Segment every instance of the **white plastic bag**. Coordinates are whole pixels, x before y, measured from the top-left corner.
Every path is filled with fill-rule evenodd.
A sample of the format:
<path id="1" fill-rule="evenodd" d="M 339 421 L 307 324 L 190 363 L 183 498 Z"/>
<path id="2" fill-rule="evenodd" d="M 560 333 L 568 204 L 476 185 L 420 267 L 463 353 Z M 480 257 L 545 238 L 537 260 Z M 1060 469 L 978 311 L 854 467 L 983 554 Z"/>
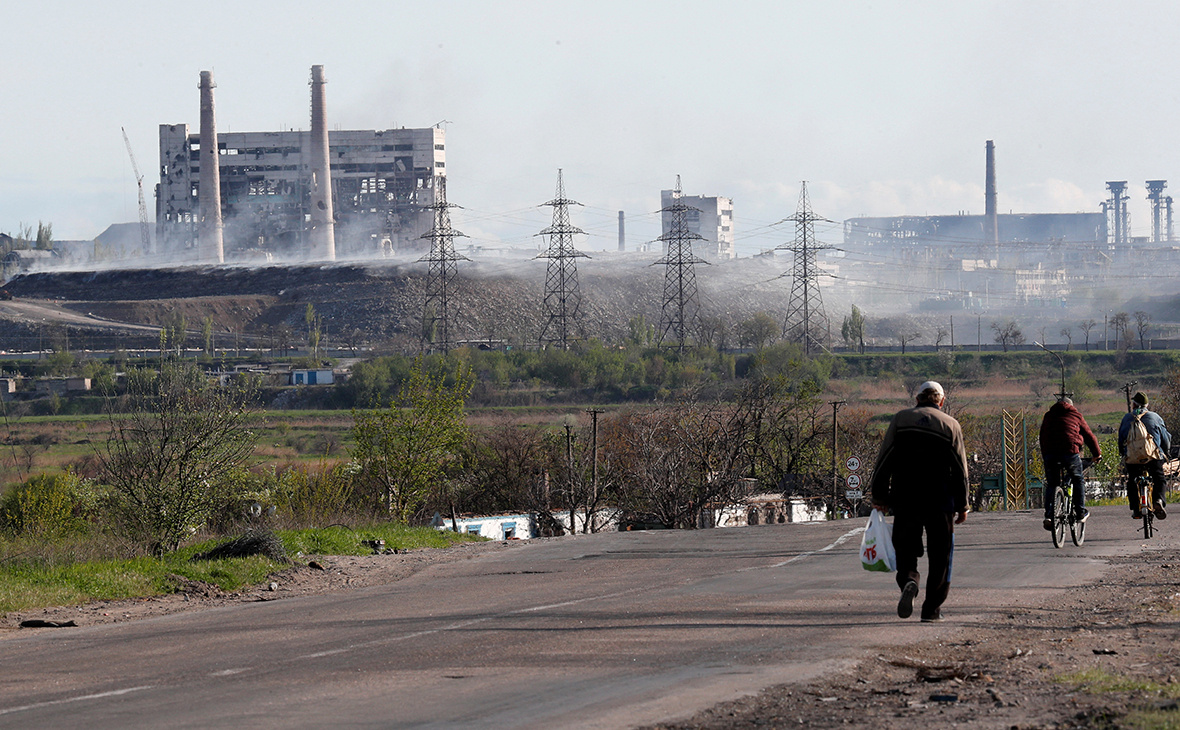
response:
<path id="1" fill-rule="evenodd" d="M 878 572 L 896 572 L 895 554 L 892 542 L 892 525 L 886 522 L 882 513 L 875 508 L 871 514 L 864 533 L 861 544 L 861 557 L 862 567 L 866 570 Z"/>

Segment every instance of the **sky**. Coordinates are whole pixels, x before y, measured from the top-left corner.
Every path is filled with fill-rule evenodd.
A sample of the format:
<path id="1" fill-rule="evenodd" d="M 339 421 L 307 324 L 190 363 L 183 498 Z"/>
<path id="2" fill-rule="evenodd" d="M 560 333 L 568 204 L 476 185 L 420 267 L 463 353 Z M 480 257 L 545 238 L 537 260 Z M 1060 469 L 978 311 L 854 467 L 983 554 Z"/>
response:
<path id="1" fill-rule="evenodd" d="M 538 246 L 536 234 L 549 223 L 558 170 L 562 168 L 574 224 L 588 233 L 575 244 L 586 252 L 617 247 L 617 211 L 625 211 L 629 247 L 657 237 L 660 190 L 673 188 L 679 175 L 685 194 L 732 197 L 738 255 L 750 255 L 788 242 L 803 180 L 814 212 L 834 222 L 816 229 L 821 241 L 840 244 L 840 221 L 857 216 L 983 213 L 985 141 L 995 140 L 1000 213 L 1098 212 L 1109 180 L 1129 180 L 1132 236 L 1151 233 L 1144 180 L 1173 178 L 1180 189 L 1180 153 L 1172 123 L 1180 117 L 1180 88 L 1176 82 L 1180 4 L 1167 2 L 947 2 L 619 0 L 570 3 L 524 1 L 342 2 L 86 2 L 5 3 L 5 70 L 0 76 L 0 231 L 12 234 L 47 221 L 57 239 L 91 239 L 112 223 L 137 220 L 137 186 L 120 128 L 125 128 L 148 195 L 149 218 L 158 174 L 158 124 L 199 124 L 199 73 L 214 72 L 219 132 L 309 128 L 309 72 L 316 63 L 326 67 L 329 129 L 446 128 L 448 191 L 454 226 L 482 246 Z"/>

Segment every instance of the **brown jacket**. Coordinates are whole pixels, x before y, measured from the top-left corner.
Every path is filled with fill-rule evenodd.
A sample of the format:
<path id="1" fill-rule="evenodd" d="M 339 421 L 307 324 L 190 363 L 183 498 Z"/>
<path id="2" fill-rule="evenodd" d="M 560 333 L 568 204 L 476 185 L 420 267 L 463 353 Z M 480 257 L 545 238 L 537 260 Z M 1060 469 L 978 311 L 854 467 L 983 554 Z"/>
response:
<path id="1" fill-rule="evenodd" d="M 966 453 L 960 424 L 952 417 L 933 406 L 919 406 L 898 412 L 893 418 L 881 446 L 873 472 L 870 486 L 873 502 L 890 507 L 894 511 L 935 511 L 947 513 L 966 512 L 968 507 L 968 474 Z"/>

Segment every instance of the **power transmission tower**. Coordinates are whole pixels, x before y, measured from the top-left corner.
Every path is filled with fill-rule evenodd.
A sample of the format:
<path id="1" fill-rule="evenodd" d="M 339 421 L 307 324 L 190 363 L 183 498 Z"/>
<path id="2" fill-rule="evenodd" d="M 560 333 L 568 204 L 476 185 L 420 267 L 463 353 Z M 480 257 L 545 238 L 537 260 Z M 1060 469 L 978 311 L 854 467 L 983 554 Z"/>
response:
<path id="1" fill-rule="evenodd" d="M 576 261 L 578 257 L 589 257 L 573 248 L 573 235 L 585 233 L 570 224 L 568 206 L 582 204 L 566 198 L 562 173 L 559 168 L 556 195 L 555 199 L 543 204 L 553 207 L 552 224 L 537 235 L 549 237 L 549 249 L 536 257 L 549 259 L 547 269 L 544 299 L 546 321 L 540 336 L 540 346 L 559 345 L 563 349 L 568 349 L 570 340 L 574 337 L 573 329 L 577 326 L 581 301 L 581 297 L 577 274 Z"/>
<path id="2" fill-rule="evenodd" d="M 811 212 L 806 182 L 803 181 L 796 213 L 786 220 L 795 221 L 796 235 L 792 243 L 778 246 L 775 250 L 787 250 L 793 252 L 793 266 L 791 271 L 792 287 L 787 313 L 784 323 L 784 337 L 787 341 L 800 343 L 808 354 L 815 350 L 826 349 L 829 336 L 829 322 L 823 306 L 818 280 L 821 273 L 816 262 L 817 251 L 831 248 L 818 244 L 815 238 L 814 227 L 815 221 L 832 222 Z"/>
<path id="3" fill-rule="evenodd" d="M 681 202 L 682 193 L 680 177 L 678 174 L 672 205 L 662 208 L 661 212 L 670 214 L 670 229 L 657 239 L 665 244 L 665 257 L 652 265 L 665 264 L 665 282 L 658 344 L 663 347 L 666 340 L 674 340 L 676 348 L 683 351 L 688 343 L 690 335 L 699 331 L 700 324 L 695 273 L 695 263 L 710 263 L 695 256 L 693 252 L 693 241 L 706 239 L 688 229 L 688 210 L 698 210 Z"/>
<path id="4" fill-rule="evenodd" d="M 457 281 L 457 260 L 471 260 L 456 253 L 454 247 L 454 237 L 466 237 L 451 227 L 449 209 L 456 206 L 446 201 L 446 177 L 437 177 L 435 203 L 424 207 L 434 211 L 434 223 L 432 229 L 420 237 L 431 240 L 430 252 L 418 261 L 428 262 L 429 266 L 422 322 L 421 340 L 425 349 L 448 352 L 452 344 L 449 298 L 454 291 Z"/>

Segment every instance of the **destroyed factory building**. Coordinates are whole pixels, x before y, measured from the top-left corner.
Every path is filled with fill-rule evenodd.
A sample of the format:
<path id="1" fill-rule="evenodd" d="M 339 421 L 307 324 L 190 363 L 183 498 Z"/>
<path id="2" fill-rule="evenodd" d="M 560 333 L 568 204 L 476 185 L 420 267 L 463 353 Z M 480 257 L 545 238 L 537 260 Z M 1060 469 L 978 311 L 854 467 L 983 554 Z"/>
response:
<path id="1" fill-rule="evenodd" d="M 244 132 L 212 133 L 213 142 L 206 142 L 186 124 L 161 124 L 159 130 L 160 181 L 156 193 L 156 231 L 160 257 L 172 262 L 219 260 L 201 247 L 201 144 L 215 144 L 225 261 L 316 260 L 343 258 L 375 258 L 421 247 L 420 236 L 432 226 L 431 211 L 422 209 L 434 203 L 436 182 L 445 175 L 445 131 L 441 128 L 333 131 L 327 135 L 330 174 L 323 174 L 322 140 L 317 146 L 317 132 L 326 129 L 321 95 L 317 109 L 315 90 L 323 85 L 322 70 L 313 67 L 313 131 Z M 334 220 L 334 244 L 317 241 L 317 221 L 325 208 Z M 322 179 L 329 178 L 331 199 L 322 198 Z M 211 111 L 211 86 L 208 82 L 209 106 Z"/>

